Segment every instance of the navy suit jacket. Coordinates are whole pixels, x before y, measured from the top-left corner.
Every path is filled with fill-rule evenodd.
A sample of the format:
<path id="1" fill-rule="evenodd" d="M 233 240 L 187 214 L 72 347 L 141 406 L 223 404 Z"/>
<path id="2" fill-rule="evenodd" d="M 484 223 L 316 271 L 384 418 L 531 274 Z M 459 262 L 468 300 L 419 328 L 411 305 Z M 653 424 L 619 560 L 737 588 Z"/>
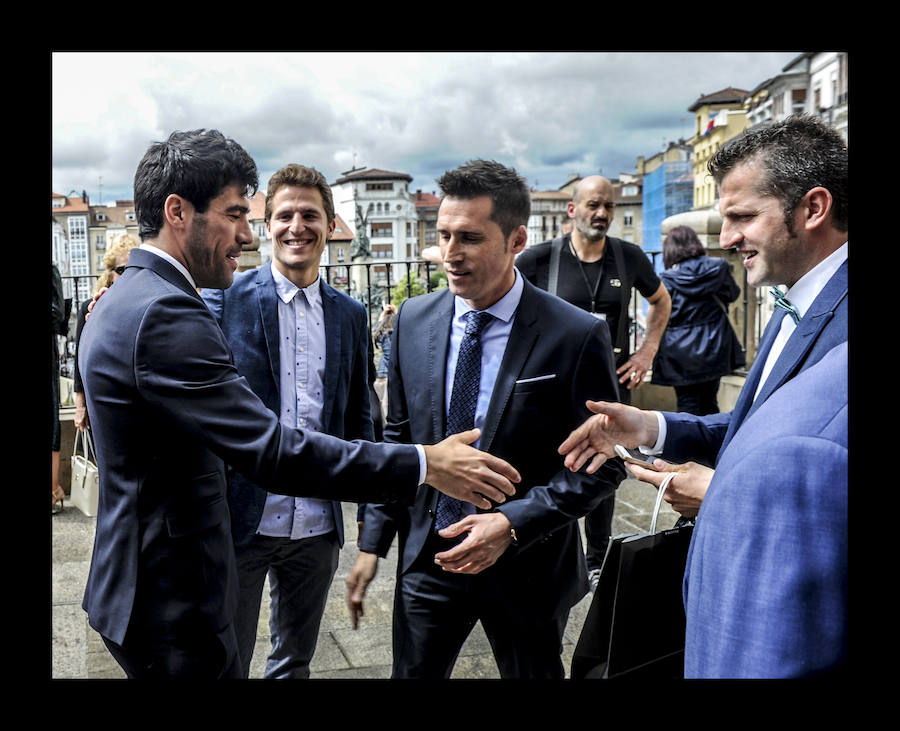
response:
<path id="1" fill-rule="evenodd" d="M 699 513 L 690 548 L 684 582 L 686 615 L 685 676 L 689 678 L 774 678 L 812 675 L 842 667 L 847 660 L 848 556 L 848 345 L 843 342 L 793 379 L 781 386 L 742 424 L 732 445 L 725 448 Z"/>
<path id="2" fill-rule="evenodd" d="M 785 312 L 777 307 L 764 332 L 758 353 L 733 410 L 729 413 L 700 416 L 683 413 L 664 412 L 667 434 L 662 458 L 676 462 L 694 461 L 714 467 L 720 453 L 730 441 L 745 419 L 754 413 L 776 389 L 819 360 L 835 346 L 847 341 L 848 319 L 848 260 L 845 260 L 813 302 L 790 337 L 755 401 L 754 396 L 767 355 L 778 332 Z"/>
<path id="3" fill-rule="evenodd" d="M 601 500 L 610 496 L 625 474 L 620 460 L 610 460 L 594 475 L 567 470 L 556 448 L 590 414 L 585 405 L 587 399 L 616 400 L 617 391 L 609 332 L 606 323 L 556 297 L 541 291 L 526 281 L 482 429 L 480 448 L 504 459 L 517 468 L 522 477 L 515 496 L 496 508 L 508 517 L 517 535 L 518 545 L 511 545 L 495 564 L 474 578 L 486 583 L 511 616 L 548 619 L 559 616 L 587 593 L 586 569 L 577 519 L 592 510 Z M 385 441 L 430 443 L 443 438 L 445 426 L 445 374 L 454 299 L 448 289 L 404 301 L 395 321 L 388 379 L 389 409 Z M 399 534 L 398 572 L 407 572 L 421 553 L 433 524 L 438 492 L 426 484 L 419 489 L 413 507 L 367 505 L 359 549 L 385 556 L 395 536 Z"/>
<path id="4" fill-rule="evenodd" d="M 278 301 L 270 261 L 258 268 L 236 275 L 232 286 L 225 290 L 203 289 L 202 296 L 222 329 L 232 349 L 236 368 L 247 380 L 251 388 L 277 416 L 280 412 L 280 363 Z M 320 285 L 326 340 L 322 432 L 341 438 L 374 441 L 368 386 L 368 329 L 365 307 L 321 280 Z M 228 495 L 232 521 L 232 533 L 237 546 L 249 542 L 259 526 L 268 493 L 242 474 L 228 467 Z M 344 541 L 343 519 L 340 501 L 333 501 L 333 514 L 340 544 Z"/>
<path id="5" fill-rule="evenodd" d="M 232 632 L 226 632 L 236 610 L 237 576 L 226 494 L 225 462 L 266 488 L 284 494 L 363 502 L 413 498 L 418 481 L 419 463 L 415 447 L 343 441 L 329 435 L 282 428 L 276 415 L 266 407 L 235 368 L 227 340 L 198 293 L 170 263 L 151 252 L 134 249 L 125 273 L 97 304 L 83 332 L 78 353 L 99 470 L 100 490 L 94 549 L 83 604 L 95 631 L 121 645 L 127 630 L 159 636 L 197 629 L 218 632 L 228 652 L 237 652 Z"/>

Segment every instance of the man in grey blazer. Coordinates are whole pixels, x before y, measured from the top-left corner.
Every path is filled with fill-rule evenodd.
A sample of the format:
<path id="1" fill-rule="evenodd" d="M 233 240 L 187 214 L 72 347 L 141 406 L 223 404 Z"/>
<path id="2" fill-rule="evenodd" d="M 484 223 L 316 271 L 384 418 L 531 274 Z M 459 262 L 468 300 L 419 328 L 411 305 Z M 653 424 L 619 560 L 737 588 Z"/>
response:
<path id="1" fill-rule="evenodd" d="M 328 285 L 319 275 L 320 258 L 336 224 L 331 189 L 322 173 L 314 169 L 292 163 L 275 172 L 268 182 L 265 211 L 266 228 L 272 242 L 273 260 L 252 271 L 237 274 L 229 289 L 204 289 L 202 295 L 230 344 L 238 372 L 286 427 L 320 431 L 345 439 L 374 440 L 367 371 L 369 333 L 366 312 L 362 304 Z M 237 631 L 244 677 L 248 677 L 257 633 L 262 591 L 268 573 L 271 595 L 271 648 L 265 668 L 265 678 L 308 678 L 325 604 L 344 538 L 341 502 L 271 494 L 243 475 L 228 468 L 228 495 L 240 588 Z"/>
<path id="2" fill-rule="evenodd" d="M 514 267 L 515 256 L 525 245 L 530 196 L 526 182 L 514 171 L 493 161 L 475 160 L 445 174 L 439 181 L 443 196 L 437 224 L 443 262 L 450 288 L 404 301 L 395 321 L 388 381 L 389 399 L 385 440 L 406 443 L 439 438 L 455 420 L 460 382 L 467 371 L 467 321 L 488 317 L 480 340 L 479 372 L 468 400 L 474 424 L 482 429 L 479 447 L 516 464 L 522 476 L 516 499 L 494 509 L 442 521 L 443 502 L 429 485 L 421 486 L 412 507 L 368 504 L 360 539 L 360 555 L 348 579 L 348 601 L 355 624 L 362 611 L 365 591 L 396 535 L 399 539 L 398 572 L 394 606 L 392 678 L 449 678 L 459 650 L 477 620 L 488 635 L 502 678 L 563 678 L 562 637 L 570 609 L 589 591 L 578 519 L 613 494 L 625 471 L 615 460 L 593 474 L 568 472 L 555 448 L 561 438 L 586 417 L 585 399 L 618 397 L 608 324 L 530 284 Z"/>
<path id="3" fill-rule="evenodd" d="M 116 285 L 100 298 L 83 330 L 79 358 L 100 476 L 100 495 L 93 555 L 83 603 L 90 622 L 129 677 L 240 677 L 240 665 L 234 622 L 237 605 L 237 574 L 226 492 L 225 463 L 271 491 L 291 495 L 358 501 L 411 499 L 423 480 L 484 508 L 505 499 L 518 475 L 509 465 L 468 445 L 478 437 L 476 429 L 434 445 L 405 446 L 346 441 L 314 431 L 284 428 L 236 370 L 228 342 L 196 289 L 230 287 L 242 246 L 251 241 L 248 198 L 259 184 L 255 163 L 240 146 L 217 131 L 177 132 L 148 149 L 135 174 L 135 200 L 142 241 Z"/>

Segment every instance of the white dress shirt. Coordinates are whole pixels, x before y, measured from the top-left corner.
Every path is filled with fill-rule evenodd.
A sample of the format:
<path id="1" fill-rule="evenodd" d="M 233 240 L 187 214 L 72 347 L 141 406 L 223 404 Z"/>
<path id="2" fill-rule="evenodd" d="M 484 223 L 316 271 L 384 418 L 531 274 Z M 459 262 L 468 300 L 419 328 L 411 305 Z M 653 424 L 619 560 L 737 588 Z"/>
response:
<path id="1" fill-rule="evenodd" d="M 271 270 L 276 288 L 279 329 L 280 383 L 280 421 L 284 426 L 306 430 L 321 431 L 323 406 L 326 345 L 324 320 L 319 278 L 306 288 L 299 289 L 272 265 Z M 327 533 L 335 527 L 331 501 L 287 496 L 269 493 L 257 533 L 264 535 L 296 539 L 310 537 Z"/>
<path id="2" fill-rule="evenodd" d="M 790 303 L 796 307 L 801 317 L 805 315 L 811 305 L 824 288 L 827 283 L 848 257 L 848 242 L 846 242 L 799 279 L 785 294 Z M 755 400 L 778 359 L 786 343 L 797 327 L 791 316 L 784 316 L 782 320 L 779 332 L 767 357 L 754 396 Z M 663 450 L 666 434 L 666 422 L 661 412 L 656 412 L 659 429 L 659 435 L 656 443 L 652 448 L 641 447 L 640 451 L 652 455 L 660 454 Z"/>

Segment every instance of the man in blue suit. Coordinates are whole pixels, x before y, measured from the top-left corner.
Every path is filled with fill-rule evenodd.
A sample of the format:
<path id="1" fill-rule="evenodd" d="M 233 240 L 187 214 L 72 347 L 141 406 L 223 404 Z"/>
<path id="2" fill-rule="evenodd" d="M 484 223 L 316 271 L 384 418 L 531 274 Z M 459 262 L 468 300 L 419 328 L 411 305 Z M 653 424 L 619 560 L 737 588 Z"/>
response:
<path id="1" fill-rule="evenodd" d="M 259 185 L 255 162 L 238 144 L 214 130 L 177 132 L 148 149 L 135 174 L 135 201 L 143 246 L 134 250 L 117 285 L 101 297 L 83 331 L 79 359 L 100 475 L 100 494 L 94 548 L 83 604 L 92 625 L 129 677 L 240 677 L 240 665 L 234 621 L 237 604 L 237 573 L 226 492 L 225 463 L 270 491 L 288 495 L 357 501 L 411 500 L 423 481 L 484 508 L 504 500 L 518 474 L 501 460 L 468 446 L 479 436 L 475 429 L 432 446 L 385 445 L 362 441 L 349 442 L 314 431 L 284 428 L 236 370 L 227 340 L 196 289 L 229 287 L 243 246 L 251 241 L 247 198 Z"/>
<path id="2" fill-rule="evenodd" d="M 630 467 L 638 478 L 659 486 L 666 472 L 676 471 L 664 498 L 685 516 L 696 516 L 724 451 L 743 425 L 782 386 L 819 361 L 836 346 L 847 341 L 848 307 L 848 157 L 846 142 L 833 130 L 812 117 L 792 116 L 779 123 L 749 131 L 722 147 L 710 161 L 709 169 L 719 186 L 719 208 L 722 215 L 721 247 L 736 249 L 744 259 L 748 284 L 755 287 L 787 285 L 787 293 L 778 292 L 778 305 L 761 339 L 758 353 L 732 413 L 705 416 L 644 411 L 618 404 L 588 404 L 595 413 L 559 447 L 571 469 L 577 469 L 590 460 L 589 470 L 595 469 L 613 454 L 616 442 L 676 462 L 693 461 L 672 465 L 656 459 L 656 471 Z M 766 453 L 753 454 L 761 470 L 772 458 Z M 716 479 L 730 481 L 727 472 Z"/>
<path id="3" fill-rule="evenodd" d="M 285 426 L 319 431 L 345 439 L 374 440 L 367 371 L 369 334 L 365 307 L 320 279 L 318 263 L 336 224 L 331 189 L 321 172 L 294 163 L 277 171 L 268 181 L 265 212 L 266 227 L 273 246 L 273 261 L 251 271 L 237 274 L 229 289 L 204 289 L 202 295 L 232 348 L 236 369 Z M 240 473 L 228 469 L 228 494 L 240 587 L 237 631 L 244 676 L 249 677 L 264 583 L 268 573 L 271 593 L 271 649 L 265 669 L 265 678 L 308 678 L 322 616 L 344 536 L 341 502 L 271 494 Z"/>
<path id="4" fill-rule="evenodd" d="M 359 545 L 361 553 L 347 580 L 349 605 L 355 626 L 378 562 L 399 535 L 398 573 L 394 607 L 392 678 L 447 678 L 451 673 L 459 651 L 476 622 L 481 621 L 503 678 L 563 678 L 560 650 L 569 609 L 589 591 L 578 519 L 614 493 L 625 472 L 620 462 L 611 462 L 594 475 L 567 471 L 554 446 L 587 415 L 585 395 L 618 398 L 608 324 L 530 284 L 514 267 L 515 256 L 524 248 L 531 197 L 526 182 L 514 171 L 492 161 L 475 160 L 445 174 L 439 181 L 443 196 L 437 223 L 442 258 L 450 288 L 404 301 L 395 321 L 388 381 L 389 397 L 385 440 L 408 443 L 439 438 L 456 419 L 462 401 L 471 407 L 468 416 L 482 431 L 479 447 L 516 464 L 522 476 L 516 499 L 494 510 L 443 518 L 443 501 L 427 484 L 418 491 L 413 507 L 367 504 Z M 470 337 L 481 343 L 467 399 L 460 398 L 460 385 L 466 381 Z M 487 322 L 479 336 L 470 335 L 466 323 L 477 317 Z"/>
<path id="5" fill-rule="evenodd" d="M 844 341 L 814 364 L 776 390 L 741 426 L 734 440 L 722 453 L 698 517 L 689 552 L 684 581 L 686 615 L 685 678 L 780 678 L 813 676 L 845 669 L 847 660 L 848 580 L 848 346 Z"/>

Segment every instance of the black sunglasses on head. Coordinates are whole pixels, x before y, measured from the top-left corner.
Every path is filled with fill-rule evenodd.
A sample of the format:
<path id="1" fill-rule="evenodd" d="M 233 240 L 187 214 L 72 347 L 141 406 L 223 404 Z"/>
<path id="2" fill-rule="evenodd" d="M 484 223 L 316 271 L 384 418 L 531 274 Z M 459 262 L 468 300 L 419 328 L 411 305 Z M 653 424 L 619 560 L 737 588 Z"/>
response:
<path id="1" fill-rule="evenodd" d="M 122 275 L 127 267 L 124 264 L 123 266 L 119 266 L 114 268 L 112 271 L 120 275 Z"/>

